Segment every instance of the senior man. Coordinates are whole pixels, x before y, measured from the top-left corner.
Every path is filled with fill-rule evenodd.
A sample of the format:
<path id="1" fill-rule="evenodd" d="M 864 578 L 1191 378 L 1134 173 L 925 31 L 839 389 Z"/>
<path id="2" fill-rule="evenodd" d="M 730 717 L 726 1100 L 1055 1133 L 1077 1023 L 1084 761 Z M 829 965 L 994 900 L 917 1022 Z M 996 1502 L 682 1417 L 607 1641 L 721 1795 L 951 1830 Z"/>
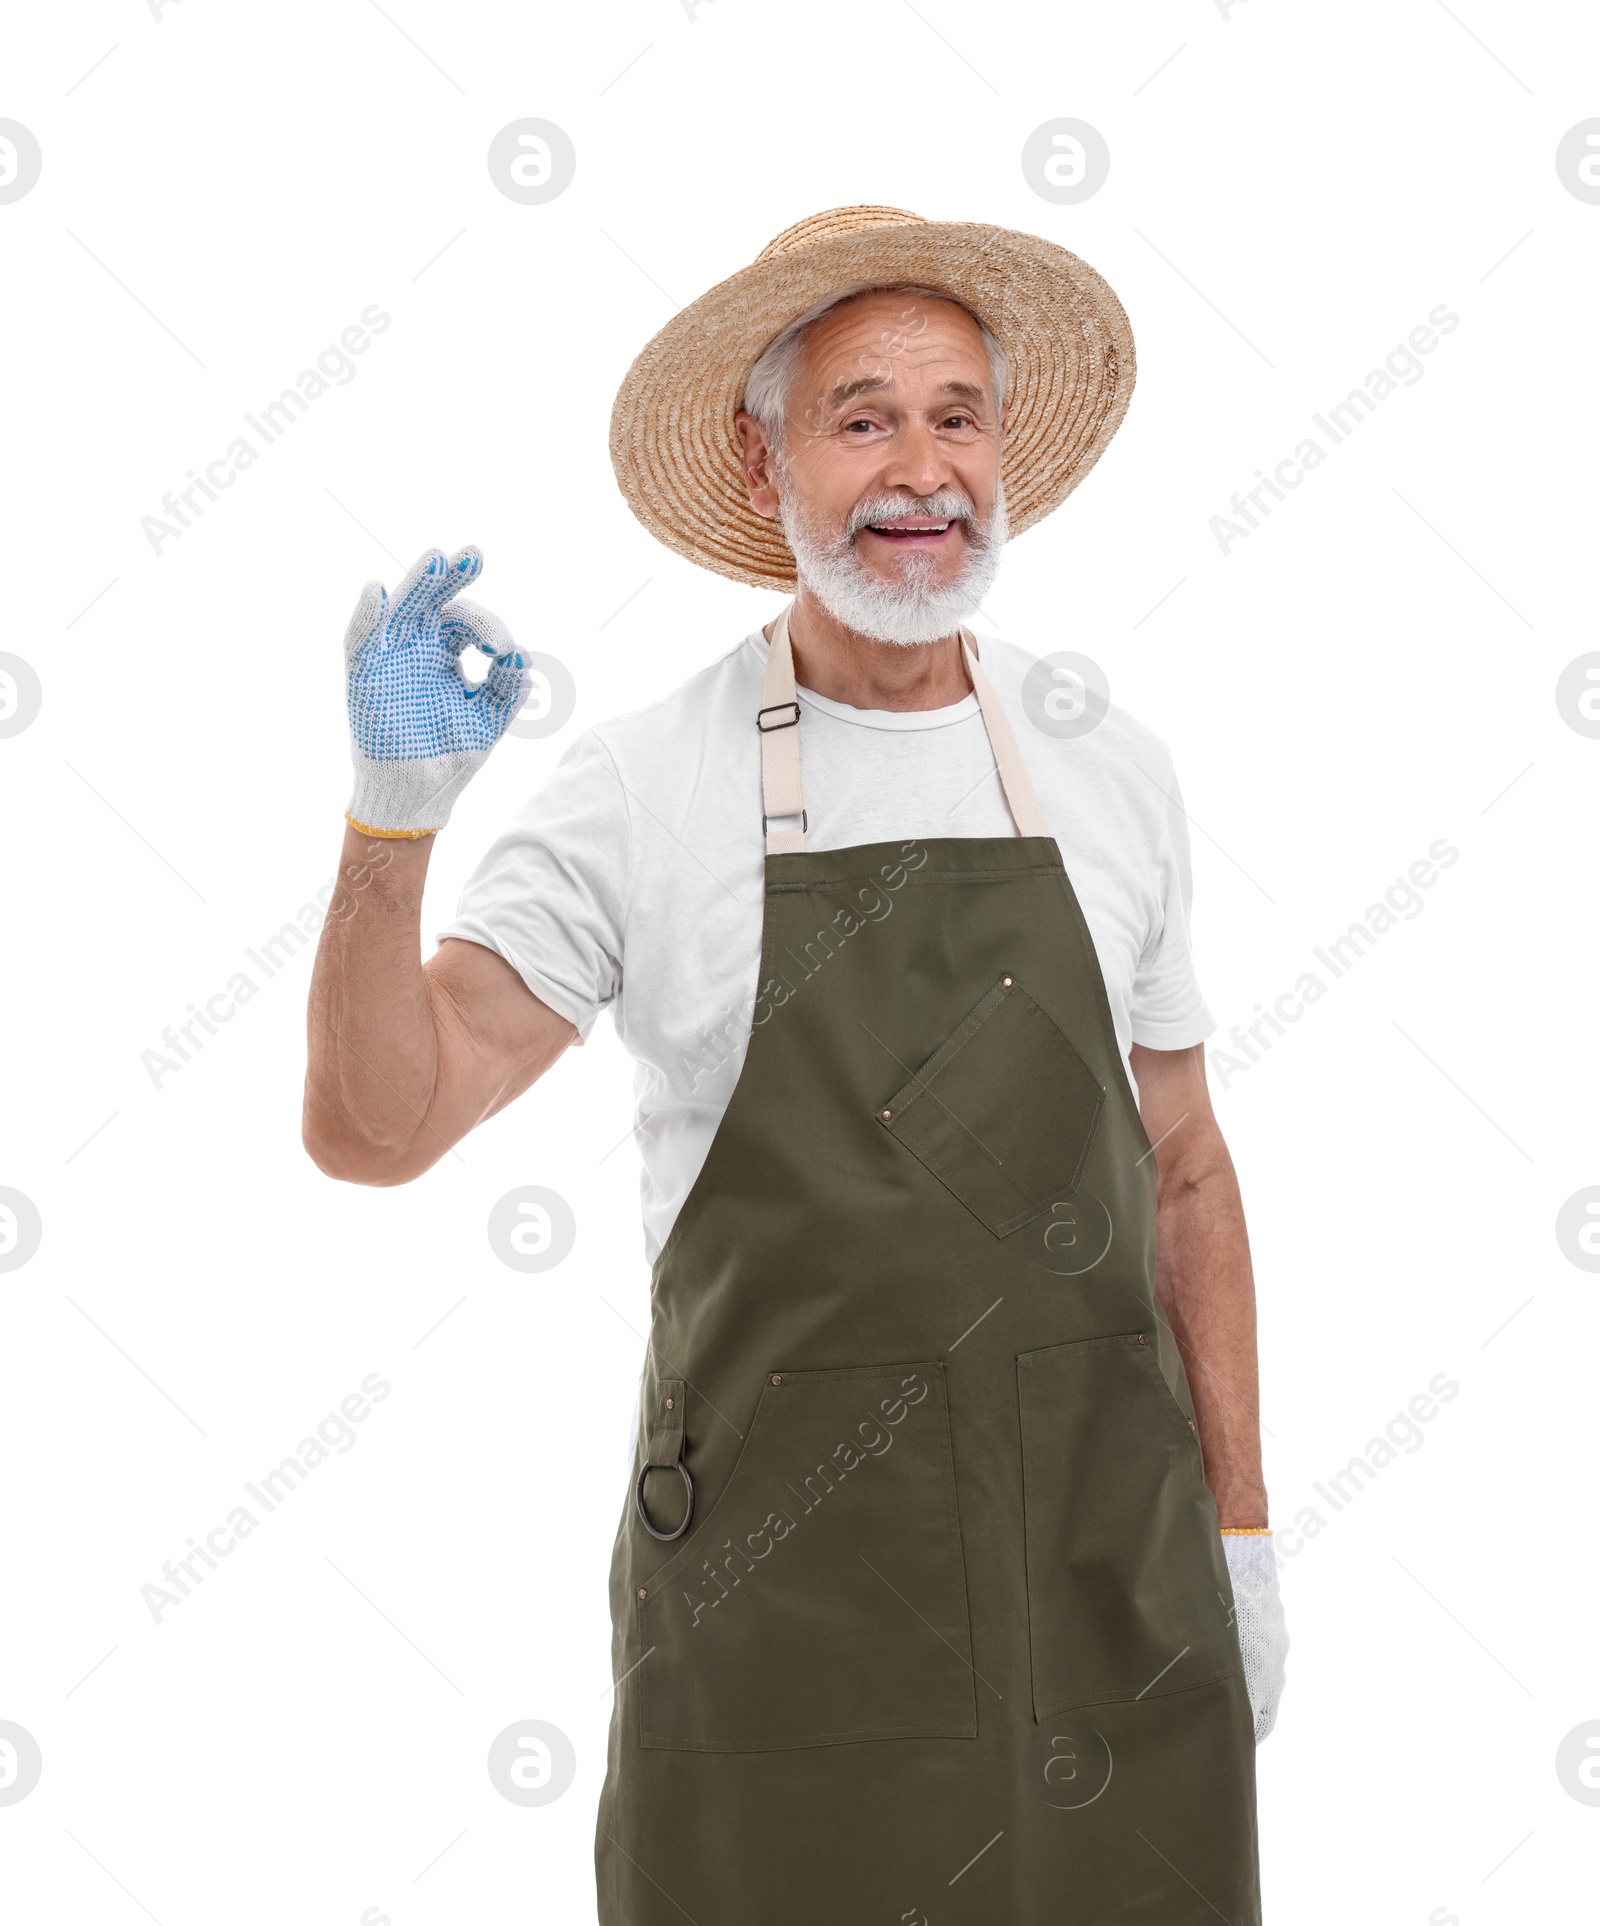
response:
<path id="1" fill-rule="evenodd" d="M 860 207 L 806 220 L 677 317 L 637 358 L 613 409 L 612 461 L 634 513 L 674 550 L 740 582 L 795 590 L 777 617 L 662 701 L 586 733 L 482 860 L 433 959 L 420 961 L 420 902 L 432 836 L 524 697 L 522 660 L 496 618 L 457 599 L 481 558 L 429 552 L 390 599 L 370 584 L 346 637 L 357 786 L 312 993 L 305 1143 L 325 1172 L 361 1184 L 406 1182 L 533 1083 L 608 1005 L 635 1060 L 653 1310 L 633 1468 L 612 1565 L 616 1697 L 595 1856 L 604 1925 L 945 1921 L 1164 1926 L 1259 1922 L 1253 1747 L 1273 1722 L 1284 1648 L 1258 1442 L 1253 1288 L 1239 1190 L 1207 1097 L 1201 1043 L 1212 1027 L 1190 963 L 1185 823 L 1165 748 L 1116 708 L 1087 734 L 1034 728 L 1022 687 L 1033 659 L 968 631 L 1008 538 L 1056 508 L 1103 451 L 1129 404 L 1134 347 L 1121 304 L 1086 263 L 1035 236 Z M 494 657 L 477 684 L 458 665 L 471 648 Z"/>

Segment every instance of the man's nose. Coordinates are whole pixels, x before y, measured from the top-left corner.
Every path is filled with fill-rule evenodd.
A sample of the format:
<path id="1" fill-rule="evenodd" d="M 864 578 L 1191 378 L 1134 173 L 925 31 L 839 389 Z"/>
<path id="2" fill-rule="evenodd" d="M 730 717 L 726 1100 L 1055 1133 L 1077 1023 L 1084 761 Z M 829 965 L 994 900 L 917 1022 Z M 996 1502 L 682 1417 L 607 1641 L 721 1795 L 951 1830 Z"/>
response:
<path id="1" fill-rule="evenodd" d="M 926 423 L 916 422 L 907 425 L 894 439 L 881 479 L 885 487 L 903 489 L 922 497 L 930 496 L 951 482 L 952 472 L 946 452 Z"/>

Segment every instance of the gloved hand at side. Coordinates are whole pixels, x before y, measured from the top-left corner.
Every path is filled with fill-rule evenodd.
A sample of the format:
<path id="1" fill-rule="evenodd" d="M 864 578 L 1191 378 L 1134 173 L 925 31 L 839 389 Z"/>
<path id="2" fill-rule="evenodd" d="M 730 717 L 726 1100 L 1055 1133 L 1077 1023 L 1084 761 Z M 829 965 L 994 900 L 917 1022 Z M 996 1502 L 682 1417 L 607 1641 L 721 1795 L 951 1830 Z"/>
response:
<path id="1" fill-rule="evenodd" d="M 1273 1731 L 1284 1681 L 1285 1659 L 1289 1642 L 1278 1581 L 1272 1533 L 1223 1530 L 1223 1545 L 1233 1590 L 1236 1623 L 1248 1693 L 1254 1715 L 1257 1745 Z"/>
<path id="2" fill-rule="evenodd" d="M 391 838 L 419 838 L 445 825 L 456 798 L 502 735 L 529 692 L 527 672 L 504 627 L 490 612 L 453 598 L 482 571 L 481 553 L 470 545 L 447 558 L 440 549 L 429 549 L 407 572 L 391 601 L 381 582 L 367 583 L 346 632 L 347 696 L 356 782 L 346 817 L 362 833 Z M 458 658 L 473 647 L 495 658 L 485 680 L 475 687 L 465 679 Z"/>

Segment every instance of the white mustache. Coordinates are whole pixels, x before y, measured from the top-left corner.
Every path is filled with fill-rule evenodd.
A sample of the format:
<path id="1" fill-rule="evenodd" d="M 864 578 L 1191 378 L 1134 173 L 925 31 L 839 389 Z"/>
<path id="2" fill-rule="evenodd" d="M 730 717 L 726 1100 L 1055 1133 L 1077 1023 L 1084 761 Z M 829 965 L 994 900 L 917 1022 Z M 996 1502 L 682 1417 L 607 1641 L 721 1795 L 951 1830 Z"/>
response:
<path id="1" fill-rule="evenodd" d="M 885 494 L 865 498 L 854 507 L 847 518 L 844 529 L 844 539 L 851 542 L 862 529 L 876 523 L 889 523 L 911 517 L 969 524 L 976 528 L 978 520 L 976 508 L 968 496 L 958 490 L 946 489 L 924 498 Z"/>

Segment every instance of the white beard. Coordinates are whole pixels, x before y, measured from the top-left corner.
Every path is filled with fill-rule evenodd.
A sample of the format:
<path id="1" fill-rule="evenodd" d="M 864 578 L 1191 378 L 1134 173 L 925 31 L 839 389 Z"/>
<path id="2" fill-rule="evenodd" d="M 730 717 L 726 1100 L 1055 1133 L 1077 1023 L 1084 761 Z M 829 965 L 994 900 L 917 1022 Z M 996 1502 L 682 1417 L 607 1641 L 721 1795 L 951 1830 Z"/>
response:
<path id="1" fill-rule="evenodd" d="M 796 560 L 799 581 L 835 619 L 856 633 L 881 642 L 908 646 L 928 644 L 955 633 L 978 608 L 996 578 L 1008 529 L 1002 488 L 997 486 L 993 512 L 987 527 L 979 524 L 971 501 L 958 491 L 943 491 L 922 500 L 890 495 L 873 497 L 856 505 L 841 534 L 818 529 L 798 505 L 781 464 L 777 474 L 781 526 Z M 933 556 L 913 550 L 902 559 L 898 582 L 881 579 L 866 568 L 855 549 L 854 536 L 870 522 L 908 515 L 965 521 L 970 554 L 955 581 L 938 586 Z"/>

